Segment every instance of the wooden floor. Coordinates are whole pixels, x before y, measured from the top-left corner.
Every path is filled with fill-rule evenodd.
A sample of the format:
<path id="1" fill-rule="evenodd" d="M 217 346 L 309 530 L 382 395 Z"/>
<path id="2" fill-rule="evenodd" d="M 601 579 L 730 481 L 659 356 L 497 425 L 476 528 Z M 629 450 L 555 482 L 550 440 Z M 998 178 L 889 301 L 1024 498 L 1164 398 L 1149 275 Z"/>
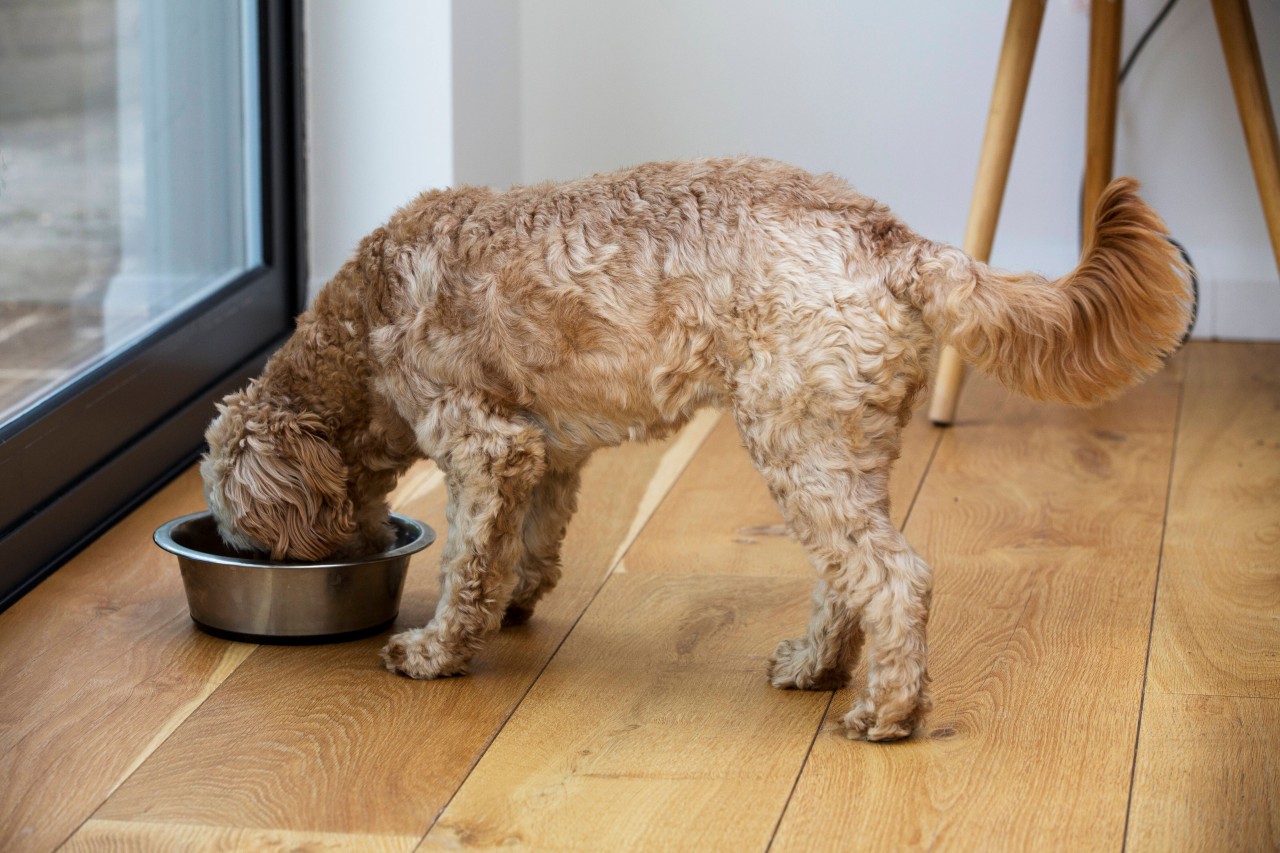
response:
<path id="1" fill-rule="evenodd" d="M 1007 850 L 1274 850 L 1280 847 L 1280 345 L 1195 344 L 1155 379 L 1108 407 L 1084 412 L 1020 401 L 980 378 L 966 388 L 958 425 L 945 431 L 914 423 L 894 481 L 894 516 L 936 571 L 930 662 L 937 707 L 916 739 L 887 746 L 848 741 L 827 730 L 854 695 L 774 691 L 763 674 L 772 646 L 803 628 L 812 574 L 799 547 L 789 539 L 729 420 L 707 412 L 669 442 L 610 450 L 593 460 L 566 547 L 566 579 L 526 627 L 502 632 L 465 678 L 420 683 L 386 674 L 375 656 L 383 638 L 325 647 L 255 647 L 208 638 L 190 625 L 176 566 L 149 542 L 154 526 L 202 505 L 197 475 L 189 471 L 0 617 L 0 850 L 245 849 L 829 850 L 921 848 Z M 444 530 L 441 480 L 427 465 L 414 470 L 395 493 L 397 508 Z M 437 544 L 412 568 L 399 623 L 423 624 L 435 606 Z"/>

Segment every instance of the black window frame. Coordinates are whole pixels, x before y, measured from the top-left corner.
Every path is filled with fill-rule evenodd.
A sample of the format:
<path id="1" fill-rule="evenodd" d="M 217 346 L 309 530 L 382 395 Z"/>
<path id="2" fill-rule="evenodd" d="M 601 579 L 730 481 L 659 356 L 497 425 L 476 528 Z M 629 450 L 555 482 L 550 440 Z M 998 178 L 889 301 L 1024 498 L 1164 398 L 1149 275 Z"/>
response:
<path id="1" fill-rule="evenodd" d="M 4 610 L 150 495 L 193 463 L 203 448 L 203 431 L 214 412 L 213 401 L 245 384 L 292 331 L 294 318 L 305 304 L 304 239 L 301 0 L 258 0 L 256 4 L 261 122 L 262 262 L 165 323 L 137 344 L 85 374 L 0 428 L 0 611 Z"/>

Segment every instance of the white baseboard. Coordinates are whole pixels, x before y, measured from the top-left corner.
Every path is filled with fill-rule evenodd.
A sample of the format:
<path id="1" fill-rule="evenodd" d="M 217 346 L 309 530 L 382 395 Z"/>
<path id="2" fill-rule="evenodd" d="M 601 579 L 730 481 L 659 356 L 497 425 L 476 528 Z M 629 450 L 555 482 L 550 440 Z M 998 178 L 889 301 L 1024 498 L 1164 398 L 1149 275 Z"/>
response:
<path id="1" fill-rule="evenodd" d="M 1213 304 L 1212 337 L 1219 339 L 1280 341 L 1280 280 L 1274 279 L 1267 280 L 1251 279 L 1214 282 L 1209 294 Z"/>

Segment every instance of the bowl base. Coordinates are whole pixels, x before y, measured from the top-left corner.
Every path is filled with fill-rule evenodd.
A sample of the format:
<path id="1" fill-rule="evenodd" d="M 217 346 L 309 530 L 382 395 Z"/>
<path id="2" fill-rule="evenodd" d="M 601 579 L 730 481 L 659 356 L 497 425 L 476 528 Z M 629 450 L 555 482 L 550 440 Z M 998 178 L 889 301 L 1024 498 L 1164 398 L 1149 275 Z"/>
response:
<path id="1" fill-rule="evenodd" d="M 366 638 L 382 632 L 392 627 L 397 616 L 386 621 L 369 627 L 351 631 L 311 635 L 264 635 L 245 633 L 227 630 L 208 625 L 192 617 L 193 623 L 202 631 L 218 638 L 238 642 L 268 645 L 314 645 L 340 643 Z"/>

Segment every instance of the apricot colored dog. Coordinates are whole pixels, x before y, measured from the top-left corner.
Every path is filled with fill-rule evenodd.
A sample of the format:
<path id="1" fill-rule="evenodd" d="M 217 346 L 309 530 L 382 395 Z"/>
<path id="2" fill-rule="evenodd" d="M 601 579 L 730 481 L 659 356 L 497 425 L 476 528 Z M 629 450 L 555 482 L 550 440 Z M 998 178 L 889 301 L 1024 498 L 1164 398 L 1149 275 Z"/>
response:
<path id="1" fill-rule="evenodd" d="M 576 182 L 495 191 L 471 187 L 424 193 L 373 232 L 299 320 L 296 333 L 245 391 L 227 397 L 207 434 L 210 450 L 202 465 L 208 502 L 228 543 L 298 560 L 382 548 L 388 540 L 386 494 L 413 460 L 429 456 L 447 476 L 449 525 L 438 608 L 430 624 L 392 637 L 382 654 L 389 669 L 418 679 L 459 675 L 499 625 L 523 622 L 560 577 L 559 549 L 575 504 L 581 469 L 594 449 L 669 434 L 705 405 L 731 409 L 746 447 L 819 575 L 807 634 L 777 646 L 768 672 L 775 687 L 828 690 L 845 683 L 865 643 L 870 675 L 842 727 L 849 736 L 881 741 L 908 736 L 928 706 L 925 631 L 930 599 L 930 570 L 889 521 L 887 483 L 903 429 L 925 385 L 938 340 L 1012 389 L 1036 398 L 1086 405 L 1108 398 L 1157 369 L 1188 327 L 1191 297 L 1186 269 L 1131 179 L 1114 181 L 1097 206 L 1095 235 L 1076 270 L 1061 279 L 1001 272 L 912 232 L 884 207 L 838 180 L 761 159 L 649 164 Z"/>

